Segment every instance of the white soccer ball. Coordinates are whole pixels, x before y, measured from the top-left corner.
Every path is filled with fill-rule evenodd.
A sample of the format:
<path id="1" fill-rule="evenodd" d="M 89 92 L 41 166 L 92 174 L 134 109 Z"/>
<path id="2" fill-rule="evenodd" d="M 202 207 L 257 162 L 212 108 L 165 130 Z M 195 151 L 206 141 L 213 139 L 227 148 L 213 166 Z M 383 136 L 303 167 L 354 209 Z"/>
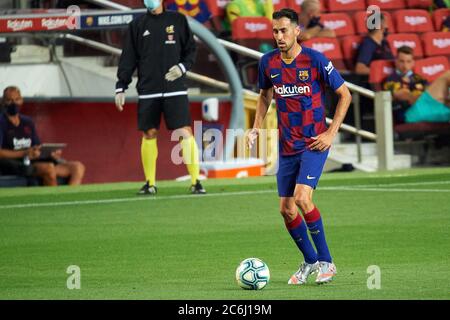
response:
<path id="1" fill-rule="evenodd" d="M 242 261 L 236 270 L 236 280 L 239 286 L 244 289 L 249 290 L 259 290 L 264 288 L 268 283 L 270 279 L 270 274 L 268 266 L 261 260 L 257 258 L 249 258 Z"/>

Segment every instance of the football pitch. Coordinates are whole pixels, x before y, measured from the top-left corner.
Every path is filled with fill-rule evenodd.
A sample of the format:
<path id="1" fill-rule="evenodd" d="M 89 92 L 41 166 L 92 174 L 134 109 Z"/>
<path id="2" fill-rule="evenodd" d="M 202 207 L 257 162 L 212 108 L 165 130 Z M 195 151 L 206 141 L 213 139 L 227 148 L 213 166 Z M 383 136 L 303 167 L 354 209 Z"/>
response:
<path id="1" fill-rule="evenodd" d="M 157 197 L 136 196 L 140 183 L 97 184 L 77 187 L 0 189 L 0 299 L 299 299 L 450 299 L 450 168 L 410 170 L 371 174 L 357 173 L 325 173 L 313 198 L 321 212 L 329 245 L 338 273 L 333 282 L 322 286 L 315 285 L 313 276 L 304 286 L 288 286 L 287 280 L 297 269 L 302 257 L 287 232 L 279 212 L 275 177 L 239 179 L 208 180 L 203 183 L 209 193 L 201 197 L 188 194 L 188 182 L 160 181 Z M 261 291 L 240 290 L 235 281 L 235 270 L 240 261 L 249 257 L 258 257 L 267 263 L 271 273 L 270 283 Z M 80 289 L 68 290 L 67 283 L 72 274 L 67 273 L 69 266 L 78 266 Z M 368 269 L 379 268 L 379 289 L 369 289 L 374 276 Z"/>

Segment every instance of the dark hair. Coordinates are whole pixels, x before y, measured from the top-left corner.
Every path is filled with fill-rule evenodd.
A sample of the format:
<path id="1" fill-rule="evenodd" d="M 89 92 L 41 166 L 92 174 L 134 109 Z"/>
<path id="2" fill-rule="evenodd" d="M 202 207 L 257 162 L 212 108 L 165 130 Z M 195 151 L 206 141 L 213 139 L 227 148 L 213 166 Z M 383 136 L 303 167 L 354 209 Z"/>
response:
<path id="1" fill-rule="evenodd" d="M 290 19 L 291 22 L 297 24 L 298 26 L 298 16 L 297 12 L 292 9 L 288 8 L 282 8 L 281 10 L 273 12 L 272 18 L 275 20 L 276 20 L 280 19 L 284 17 Z"/>
<path id="2" fill-rule="evenodd" d="M 411 47 L 407 46 L 402 46 L 397 49 L 397 56 L 399 53 L 410 54 L 408 55 L 413 55 L 413 49 Z"/>

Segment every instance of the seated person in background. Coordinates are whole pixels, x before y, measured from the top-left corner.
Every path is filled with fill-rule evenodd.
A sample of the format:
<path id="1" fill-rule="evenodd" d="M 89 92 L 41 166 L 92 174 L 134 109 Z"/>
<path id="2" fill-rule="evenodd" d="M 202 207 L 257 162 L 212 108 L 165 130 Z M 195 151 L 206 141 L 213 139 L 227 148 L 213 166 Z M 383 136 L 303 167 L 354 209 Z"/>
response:
<path id="1" fill-rule="evenodd" d="M 234 20 L 239 17 L 266 17 L 272 21 L 273 7 L 272 0 L 232 0 L 226 7 L 226 16 L 230 26 Z"/>
<path id="2" fill-rule="evenodd" d="M 404 123 L 405 112 L 410 106 L 414 104 L 419 97 L 425 90 L 425 88 L 429 83 L 419 75 L 413 72 L 414 64 L 415 63 L 413 53 L 413 49 L 407 46 L 398 47 L 395 63 L 395 71 L 385 81 L 383 85 L 383 90 L 391 91 L 393 99 L 392 107 L 393 109 L 393 115 L 396 123 Z"/>
<path id="3" fill-rule="evenodd" d="M 299 15 L 299 24 L 302 30 L 299 36 L 299 41 L 305 41 L 315 37 L 336 37 L 335 33 L 333 30 L 326 28 L 320 23 L 321 5 L 320 0 L 305 0 L 301 5 L 301 11 Z"/>
<path id="4" fill-rule="evenodd" d="M 69 185 L 76 185 L 81 184 L 84 175 L 85 169 L 84 165 L 77 161 L 66 161 L 61 158 L 61 150 L 52 153 L 52 159 L 39 159 L 40 155 L 40 141 L 33 122 L 29 117 L 19 114 L 20 110 L 23 105 L 23 100 L 19 88 L 10 86 L 4 90 L 2 99 L 3 111 L 0 115 L 0 174 L 7 175 L 36 176 L 42 178 L 44 186 L 53 186 L 57 185 L 57 177 L 62 177 L 69 178 Z"/>
<path id="5" fill-rule="evenodd" d="M 382 13 L 380 16 L 380 27 L 378 28 L 369 29 L 368 35 L 364 37 L 358 49 L 356 57 L 355 73 L 359 75 L 368 75 L 370 72 L 370 63 L 375 60 L 390 60 L 394 58 L 386 38 L 388 31 L 386 20 Z"/>
<path id="6" fill-rule="evenodd" d="M 209 19 L 211 18 L 211 13 L 205 1 L 206 0 L 167 0 L 164 1 L 166 5 L 166 9 L 173 11 L 177 11 L 185 15 L 193 18 L 199 22 L 206 25 L 208 27 L 210 27 L 210 23 Z"/>
<path id="7" fill-rule="evenodd" d="M 449 95 L 450 83 L 450 71 L 448 70 L 432 82 L 432 83 L 426 90 L 405 113 L 405 123 L 426 122 L 443 122 L 447 123 L 450 122 L 450 99 Z"/>

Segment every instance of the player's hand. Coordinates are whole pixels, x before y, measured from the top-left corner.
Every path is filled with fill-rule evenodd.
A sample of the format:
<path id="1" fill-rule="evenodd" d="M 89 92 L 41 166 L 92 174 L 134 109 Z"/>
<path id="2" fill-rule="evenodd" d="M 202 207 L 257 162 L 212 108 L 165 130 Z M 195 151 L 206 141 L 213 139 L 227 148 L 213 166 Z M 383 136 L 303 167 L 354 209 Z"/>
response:
<path id="1" fill-rule="evenodd" d="M 315 140 L 310 144 L 309 145 L 309 149 L 311 150 L 315 150 L 323 152 L 329 149 L 331 146 L 334 136 L 333 134 L 327 131 L 326 131 L 311 139 Z"/>
<path id="2" fill-rule="evenodd" d="M 120 92 L 115 95 L 115 103 L 116 107 L 119 112 L 123 111 L 123 107 L 125 103 L 125 94 L 124 92 Z"/>
<path id="3" fill-rule="evenodd" d="M 256 140 L 258 136 L 259 130 L 256 128 L 252 128 L 247 134 L 247 145 L 248 149 L 251 149 Z"/>
<path id="4" fill-rule="evenodd" d="M 41 147 L 40 145 L 38 146 L 34 146 L 28 149 L 27 154 L 27 155 L 30 160 L 38 159 L 41 153 L 40 149 Z"/>
<path id="5" fill-rule="evenodd" d="M 173 81 L 179 78 L 183 75 L 183 73 L 181 69 L 178 65 L 175 65 L 171 67 L 167 73 L 166 72 L 165 79 L 168 81 Z"/>

